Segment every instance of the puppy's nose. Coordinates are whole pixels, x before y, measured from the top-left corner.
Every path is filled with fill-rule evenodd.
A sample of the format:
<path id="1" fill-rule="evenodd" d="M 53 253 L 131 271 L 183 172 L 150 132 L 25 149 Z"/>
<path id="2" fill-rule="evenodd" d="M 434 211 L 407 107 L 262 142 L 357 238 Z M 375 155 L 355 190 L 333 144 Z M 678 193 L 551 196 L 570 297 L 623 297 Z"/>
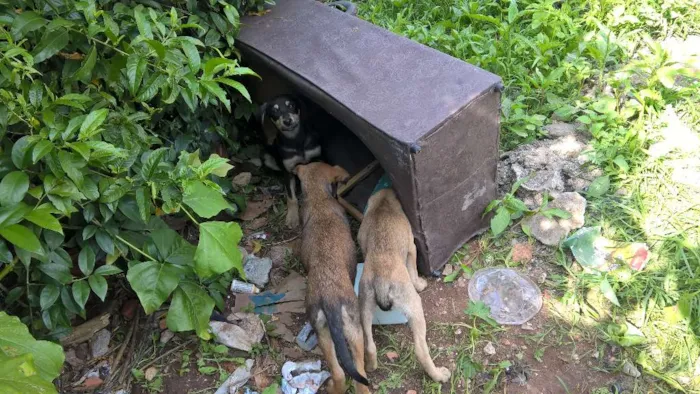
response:
<path id="1" fill-rule="evenodd" d="M 283 119 L 283 124 L 286 126 L 290 126 L 292 123 L 292 119 L 290 118 L 287 118 Z"/>

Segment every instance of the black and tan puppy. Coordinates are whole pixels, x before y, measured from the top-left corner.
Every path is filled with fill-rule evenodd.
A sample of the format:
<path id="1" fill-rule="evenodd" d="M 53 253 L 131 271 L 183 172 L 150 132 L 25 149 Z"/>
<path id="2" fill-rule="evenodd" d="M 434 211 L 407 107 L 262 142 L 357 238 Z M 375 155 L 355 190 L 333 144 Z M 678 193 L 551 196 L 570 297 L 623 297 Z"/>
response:
<path id="1" fill-rule="evenodd" d="M 333 196 L 334 184 L 347 181 L 349 175 L 344 169 L 321 162 L 297 166 L 295 172 L 301 181 L 303 195 L 302 202 L 302 235 L 301 258 L 308 273 L 306 303 L 308 318 L 317 333 L 319 343 L 331 372 L 331 379 L 328 385 L 328 393 L 338 394 L 346 392 L 344 371 L 356 381 L 354 393 L 370 393 L 364 367 L 364 344 L 358 301 L 353 288 L 356 266 L 355 245 L 353 241 L 349 224 L 344 209 Z"/>
<path id="2" fill-rule="evenodd" d="M 287 193 L 287 206 L 286 225 L 292 229 L 299 225 L 298 189 L 297 178 L 291 173 L 297 164 L 304 164 L 321 159 L 322 150 L 319 141 L 319 136 L 307 122 L 303 113 L 301 100 L 289 95 L 281 95 L 262 105 L 260 109 L 260 120 L 265 138 L 265 148 L 264 163 L 266 167 L 278 171 L 283 171 L 285 175 L 285 186 Z M 268 123 L 273 126 L 273 130 L 266 129 Z"/>
<path id="3" fill-rule="evenodd" d="M 423 368 L 434 381 L 445 382 L 450 378 L 450 371 L 443 367 L 437 368 L 430 356 L 426 338 L 426 324 L 419 292 L 425 289 L 427 282 L 418 276 L 416 261 L 417 253 L 410 224 L 393 190 L 389 188 L 380 190 L 370 197 L 365 214 L 358 233 L 358 239 L 365 258 L 359 293 L 362 322 L 366 347 L 367 369 L 371 371 L 377 368 L 377 353 L 372 334 L 372 322 L 376 304 L 383 310 L 395 308 L 404 314 L 412 331 L 416 357 Z"/>

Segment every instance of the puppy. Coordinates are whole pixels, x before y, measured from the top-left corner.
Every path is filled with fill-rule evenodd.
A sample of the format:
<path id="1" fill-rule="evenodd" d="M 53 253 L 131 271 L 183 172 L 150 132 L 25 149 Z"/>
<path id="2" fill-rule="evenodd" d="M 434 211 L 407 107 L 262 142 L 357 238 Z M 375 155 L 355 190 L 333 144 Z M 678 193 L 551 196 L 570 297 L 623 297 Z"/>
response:
<path id="1" fill-rule="evenodd" d="M 276 171 L 283 171 L 285 175 L 285 186 L 287 194 L 287 206 L 286 225 L 291 228 L 299 226 L 298 187 L 298 182 L 291 172 L 297 164 L 304 164 L 321 159 L 321 147 L 318 134 L 310 127 L 306 125 L 306 121 L 302 122 L 302 116 L 301 101 L 290 95 L 281 95 L 262 105 L 260 109 L 260 120 L 265 138 L 265 145 L 264 163 L 266 167 Z M 274 126 L 274 130 L 270 131 L 266 127 L 268 121 Z"/>
<path id="2" fill-rule="evenodd" d="M 353 241 L 348 220 L 342 207 L 333 197 L 334 184 L 347 181 L 349 175 L 344 169 L 324 163 L 312 163 L 296 167 L 295 172 L 300 180 L 303 194 L 302 205 L 302 238 L 301 257 L 308 274 L 308 282 L 306 300 L 308 318 L 317 333 L 320 346 L 331 372 L 331 379 L 328 385 L 328 393 L 338 394 L 346 392 L 344 370 L 355 380 L 355 393 L 370 393 L 364 367 L 364 348 L 362 327 L 360 321 L 359 306 L 353 287 L 356 268 L 355 245 Z"/>
<path id="3" fill-rule="evenodd" d="M 372 334 L 372 320 L 376 305 L 386 311 L 396 306 L 405 316 L 412 331 L 416 356 L 423 368 L 434 381 L 447 382 L 451 374 L 446 367 L 437 368 L 431 359 L 426 341 L 426 325 L 420 297 L 418 293 L 426 288 L 427 282 L 418 276 L 416 261 L 417 253 L 411 227 L 393 190 L 387 188 L 380 190 L 370 197 L 364 217 L 358 232 L 358 238 L 365 260 L 359 290 L 361 317 L 364 333 L 368 370 L 372 371 L 377 368 L 377 353 Z"/>

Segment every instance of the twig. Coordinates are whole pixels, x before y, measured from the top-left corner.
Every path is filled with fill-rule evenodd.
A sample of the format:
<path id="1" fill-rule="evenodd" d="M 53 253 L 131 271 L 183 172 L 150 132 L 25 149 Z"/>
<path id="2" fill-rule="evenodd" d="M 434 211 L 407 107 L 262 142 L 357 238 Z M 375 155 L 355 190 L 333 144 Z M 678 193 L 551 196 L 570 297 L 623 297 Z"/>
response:
<path id="1" fill-rule="evenodd" d="M 283 244 L 288 243 L 295 240 L 300 237 L 300 234 L 298 234 L 288 239 L 284 240 L 269 244 L 269 246 L 275 246 Z"/>
<path id="2" fill-rule="evenodd" d="M 131 342 L 129 345 L 129 353 L 132 353 L 136 342 L 137 333 L 140 316 L 140 311 L 137 312 L 134 318 L 135 319 L 134 328 L 134 332 L 132 333 Z M 121 386 L 124 380 L 130 368 L 124 368 L 121 372 L 119 378 L 116 382 Z"/>
<path id="3" fill-rule="evenodd" d="M 134 332 L 139 319 L 138 320 L 139 313 L 134 318 L 133 322 L 130 326 L 126 336 L 123 342 L 120 347 L 119 351 L 116 356 L 112 364 L 112 369 L 115 370 L 118 368 L 119 363 L 120 363 L 124 353 L 130 342 Z"/>
<path id="4" fill-rule="evenodd" d="M 140 369 L 146 369 L 152 365 L 156 363 L 165 357 L 195 342 L 196 340 L 197 339 L 192 339 L 179 345 L 158 357 L 152 360 L 146 364 L 140 367 Z"/>

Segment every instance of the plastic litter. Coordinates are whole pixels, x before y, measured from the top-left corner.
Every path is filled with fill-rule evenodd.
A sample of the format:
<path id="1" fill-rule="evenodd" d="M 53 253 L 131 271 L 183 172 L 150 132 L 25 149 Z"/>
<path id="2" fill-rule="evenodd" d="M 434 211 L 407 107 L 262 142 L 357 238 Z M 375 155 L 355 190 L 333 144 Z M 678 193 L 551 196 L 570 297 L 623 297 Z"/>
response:
<path id="1" fill-rule="evenodd" d="M 505 325 L 521 325 L 535 316 L 541 309 L 543 302 L 541 291 L 533 281 L 508 268 L 486 268 L 476 272 L 469 282 L 468 293 L 471 300 L 484 302 L 490 309 L 491 316 L 497 323 Z"/>
<path id="2" fill-rule="evenodd" d="M 563 246 L 569 248 L 578 263 L 584 268 L 599 271 L 611 271 L 620 267 L 621 263 L 636 271 L 642 271 L 645 267 L 650 258 L 648 246 L 644 243 L 618 244 L 602 236 L 600 227 L 583 227 L 563 242 Z"/>
<path id="3" fill-rule="evenodd" d="M 245 282 L 238 280 L 233 280 L 230 287 L 231 291 L 236 293 L 251 294 L 256 294 L 260 292 L 260 291 L 255 285 Z"/>
<path id="4" fill-rule="evenodd" d="M 316 347 L 318 343 L 318 339 L 310 323 L 306 321 L 306 323 L 299 333 L 296 338 L 296 342 L 300 348 L 306 351 L 312 351 Z"/>
<path id="5" fill-rule="evenodd" d="M 393 308 L 388 311 L 383 311 L 377 306 L 374 313 L 372 325 L 388 325 L 403 324 L 407 323 L 407 319 L 405 315 L 401 312 Z M 363 271 L 364 263 L 357 264 L 357 271 L 355 280 L 354 284 L 354 288 L 356 295 L 359 295 L 359 285 L 361 276 Z"/>
<path id="6" fill-rule="evenodd" d="M 282 368 L 282 382 L 281 386 L 283 394 L 315 394 L 323 384 L 330 376 L 329 372 L 321 370 L 321 360 L 311 361 L 299 362 L 287 361 Z"/>
<path id="7" fill-rule="evenodd" d="M 254 362 L 255 361 L 251 359 L 247 359 L 244 366 L 237 368 L 216 391 L 215 394 L 227 394 L 236 393 L 241 387 L 247 383 L 251 376 L 251 372 Z"/>

